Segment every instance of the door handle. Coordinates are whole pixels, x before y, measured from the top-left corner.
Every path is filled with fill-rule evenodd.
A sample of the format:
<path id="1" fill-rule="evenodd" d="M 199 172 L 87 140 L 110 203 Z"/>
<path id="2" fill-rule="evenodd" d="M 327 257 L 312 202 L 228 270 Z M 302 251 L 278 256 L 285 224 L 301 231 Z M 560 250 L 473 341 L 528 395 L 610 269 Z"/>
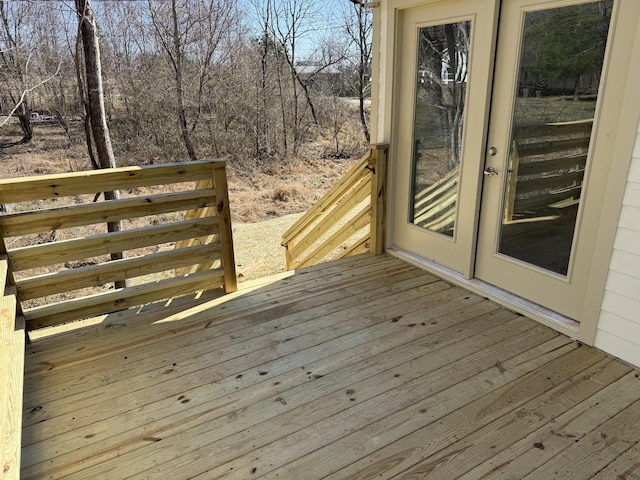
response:
<path id="1" fill-rule="evenodd" d="M 499 173 L 494 167 L 488 166 L 490 167 L 485 168 L 483 172 L 485 176 L 494 176 L 499 175 Z"/>

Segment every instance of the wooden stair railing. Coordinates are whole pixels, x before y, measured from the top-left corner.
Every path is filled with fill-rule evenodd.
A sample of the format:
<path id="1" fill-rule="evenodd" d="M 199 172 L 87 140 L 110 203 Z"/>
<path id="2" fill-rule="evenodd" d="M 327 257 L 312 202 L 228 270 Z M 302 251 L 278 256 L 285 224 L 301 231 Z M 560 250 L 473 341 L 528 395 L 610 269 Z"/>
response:
<path id="1" fill-rule="evenodd" d="M 577 121 L 553 123 L 542 125 L 517 127 L 515 133 L 516 139 L 514 143 L 509 161 L 507 184 L 505 198 L 504 221 L 509 222 L 513 220 L 515 214 L 528 212 L 546 206 L 562 207 L 575 204 L 580 197 L 587 158 L 593 119 L 586 119 Z"/>
<path id="2" fill-rule="evenodd" d="M 328 259 L 336 259 L 367 252 L 377 255 L 384 251 L 385 205 L 385 181 L 388 144 L 372 145 L 368 153 L 331 189 L 308 210 L 283 236 L 282 244 L 286 249 L 287 269 L 294 269 L 316 264 Z"/>
<path id="3" fill-rule="evenodd" d="M 580 197 L 593 121 L 592 119 L 578 121 L 555 123 L 532 126 L 521 126 L 516 128 L 516 138 L 526 138 L 526 142 L 522 140 L 515 140 L 509 161 L 505 199 L 504 222 L 511 222 L 516 214 L 526 214 L 531 215 L 531 211 L 541 207 L 551 206 L 559 208 L 575 204 Z M 456 167 L 440 180 L 414 195 L 414 223 L 434 231 L 443 232 L 453 227 L 456 211 L 457 192 L 459 179 L 459 168 Z"/>
<path id="4" fill-rule="evenodd" d="M 29 330 L 121 310 L 154 301 L 221 287 L 228 293 L 237 289 L 224 161 L 197 161 L 153 166 L 129 167 L 23 178 L 0 180 L 0 204 L 19 204 L 13 213 L 0 215 L 0 237 L 6 246 L 10 272 L 15 279 L 16 294 Z M 86 234 L 87 226 L 101 225 L 123 219 L 124 231 Z M 116 189 L 125 192 L 120 200 L 92 202 L 96 193 Z M 170 245 L 194 238 L 202 239 L 196 245 L 173 249 Z M 135 285 L 103 291 L 117 280 L 131 280 Z M 59 207 L 54 199 L 71 196 L 76 204 Z M 128 251 L 128 258 L 110 262 L 109 254 Z M 142 219 L 145 225 L 127 229 L 127 220 Z M 163 190 L 151 193 L 145 188 L 169 185 L 170 193 Z M 180 268 L 206 264 L 194 272 L 180 273 Z M 98 293 L 82 291 L 88 287 L 103 289 Z M 208 267 L 219 259 L 216 269 Z"/>

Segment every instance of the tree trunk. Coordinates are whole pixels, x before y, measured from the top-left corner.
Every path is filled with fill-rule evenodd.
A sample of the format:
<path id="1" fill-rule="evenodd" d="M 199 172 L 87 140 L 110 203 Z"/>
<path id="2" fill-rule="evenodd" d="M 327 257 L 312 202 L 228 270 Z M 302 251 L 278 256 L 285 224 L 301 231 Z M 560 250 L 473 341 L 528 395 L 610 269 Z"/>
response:
<path id="1" fill-rule="evenodd" d="M 33 137 L 33 126 L 30 119 L 30 113 L 26 105 L 26 97 L 18 110 L 18 117 L 21 128 L 23 132 L 23 138 L 17 143 L 22 144 L 29 143 Z"/>
<path id="2" fill-rule="evenodd" d="M 268 54 L 269 56 L 269 41 L 268 32 L 269 10 L 267 10 L 267 15 L 265 19 L 265 24 L 263 36 L 263 49 L 261 59 L 261 89 L 262 109 L 261 114 L 258 118 L 259 126 L 261 133 L 261 139 L 262 145 L 260 145 L 260 140 L 257 141 L 257 151 L 258 157 L 262 160 L 263 158 L 262 151 L 268 156 L 271 152 L 269 141 L 269 124 L 267 115 L 269 104 L 267 96 Z M 270 4 L 268 2 L 267 7 L 268 8 Z"/>
<path id="3" fill-rule="evenodd" d="M 115 158 L 112 147 L 106 118 L 100 56 L 97 29 L 91 6 L 91 0 L 76 0 L 76 4 L 78 15 L 79 28 L 82 40 L 86 78 L 86 96 L 92 136 L 96 151 L 100 168 L 116 168 Z M 109 232 L 122 231 L 122 221 L 107 222 L 107 228 Z M 117 189 L 111 192 L 104 192 L 105 200 L 115 200 L 120 198 L 120 193 Z M 124 253 L 111 253 L 111 259 L 116 260 L 124 258 Z M 126 281 L 115 281 L 115 288 L 122 288 L 126 286 Z"/>
<path id="4" fill-rule="evenodd" d="M 103 84 L 102 80 L 100 56 L 96 25 L 94 19 L 90 0 L 76 0 L 78 11 L 85 64 L 87 97 L 92 131 L 100 168 L 115 168 L 116 165 L 106 119 Z"/>
<path id="5" fill-rule="evenodd" d="M 364 72 L 360 70 L 359 75 L 358 95 L 359 105 L 359 113 L 360 121 L 363 133 L 367 143 L 370 143 L 370 134 L 369 129 L 366 118 L 365 109 L 365 92 L 366 86 L 364 82 Z"/>
<path id="6" fill-rule="evenodd" d="M 179 123 L 184 143 L 190 160 L 195 161 L 197 158 L 188 126 L 187 122 L 184 99 L 183 82 L 183 68 L 182 47 L 180 39 L 180 31 L 178 23 L 178 15 L 176 5 L 176 0 L 172 0 L 173 32 L 173 38 L 175 53 L 175 72 L 176 90 L 178 105 L 178 111 Z"/>
<path id="7" fill-rule="evenodd" d="M 78 26 L 78 33 L 75 48 L 75 54 L 74 59 L 76 70 L 77 83 L 80 102 L 82 103 L 84 110 L 83 124 L 85 141 L 90 162 L 94 169 L 100 169 L 100 166 L 95 157 L 92 138 L 90 114 L 89 105 L 86 96 L 86 89 L 81 64 L 81 48 L 82 42 L 81 38 L 80 23 Z"/>
<path id="8" fill-rule="evenodd" d="M 371 53 L 371 44 L 368 39 L 372 29 L 372 24 L 371 15 L 362 2 L 354 2 L 355 18 L 356 23 L 354 26 L 348 19 L 346 25 L 346 33 L 357 46 L 359 56 L 357 66 L 357 89 L 359 104 L 359 115 L 362 131 L 368 144 L 370 141 L 370 131 L 366 116 L 365 101 L 369 84 Z"/>

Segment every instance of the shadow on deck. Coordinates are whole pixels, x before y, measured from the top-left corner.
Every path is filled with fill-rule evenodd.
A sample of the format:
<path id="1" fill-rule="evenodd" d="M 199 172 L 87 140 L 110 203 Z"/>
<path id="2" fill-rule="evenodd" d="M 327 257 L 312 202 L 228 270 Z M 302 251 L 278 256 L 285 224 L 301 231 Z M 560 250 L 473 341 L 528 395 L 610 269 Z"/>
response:
<path id="1" fill-rule="evenodd" d="M 28 346 L 25 361 L 22 478 L 120 479 L 133 478 L 279 478 L 283 479 L 344 478 L 537 478 L 636 478 L 640 473 L 638 445 L 640 438 L 640 379 L 632 368 L 522 316 L 389 256 L 358 256 L 249 284 L 227 297 L 177 300 L 98 318 L 84 328 L 39 338 Z"/>

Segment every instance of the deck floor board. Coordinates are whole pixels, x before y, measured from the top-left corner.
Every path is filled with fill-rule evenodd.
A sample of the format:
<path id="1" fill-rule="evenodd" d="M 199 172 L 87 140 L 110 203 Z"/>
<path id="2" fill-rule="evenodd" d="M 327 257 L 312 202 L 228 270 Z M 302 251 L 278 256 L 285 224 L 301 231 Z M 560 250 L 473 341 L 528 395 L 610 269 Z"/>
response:
<path id="1" fill-rule="evenodd" d="M 240 286 L 239 292 L 220 298 L 183 299 L 98 318 L 82 328 L 39 337 L 27 348 L 23 425 L 22 478 L 119 479 L 243 478 L 317 479 L 422 478 L 600 478 L 640 469 L 634 457 L 639 439 L 640 381 L 637 373 L 628 366 L 500 306 L 389 256 L 359 256 Z"/>

